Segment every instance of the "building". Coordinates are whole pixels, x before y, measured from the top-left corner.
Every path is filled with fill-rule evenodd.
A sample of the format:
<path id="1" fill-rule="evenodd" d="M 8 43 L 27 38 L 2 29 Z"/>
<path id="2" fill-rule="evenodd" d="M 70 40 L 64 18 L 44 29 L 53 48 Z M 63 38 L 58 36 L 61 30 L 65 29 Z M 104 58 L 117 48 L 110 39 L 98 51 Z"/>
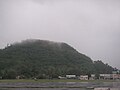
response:
<path id="1" fill-rule="evenodd" d="M 76 75 L 66 75 L 66 78 L 69 79 L 76 79 Z"/>
<path id="2" fill-rule="evenodd" d="M 88 75 L 80 75 L 80 78 L 78 79 L 83 80 L 88 80 Z"/>
<path id="3" fill-rule="evenodd" d="M 58 76 L 59 79 L 66 79 L 66 77 Z"/>
<path id="4" fill-rule="evenodd" d="M 120 79 L 120 74 L 112 74 L 113 80 L 115 80 Z"/>
<path id="5" fill-rule="evenodd" d="M 113 75 L 111 74 L 100 74 L 99 79 L 110 79 L 108 80 L 113 79 Z"/>
<path id="6" fill-rule="evenodd" d="M 95 80 L 95 74 L 91 74 L 91 77 L 89 77 L 89 80 Z"/>
<path id="7" fill-rule="evenodd" d="M 112 73 L 113 80 L 115 80 L 120 79 L 120 71 L 118 70 L 112 72 L 113 74 Z"/>

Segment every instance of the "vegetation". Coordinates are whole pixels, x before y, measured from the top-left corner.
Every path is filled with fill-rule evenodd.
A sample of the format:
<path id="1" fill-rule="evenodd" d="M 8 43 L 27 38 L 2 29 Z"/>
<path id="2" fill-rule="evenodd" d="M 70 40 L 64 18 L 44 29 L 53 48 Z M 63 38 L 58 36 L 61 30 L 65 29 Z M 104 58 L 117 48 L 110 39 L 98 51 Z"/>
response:
<path id="1" fill-rule="evenodd" d="M 85 55 L 80 53 L 66 43 L 60 43 L 42 40 L 36 40 L 32 39 L 34 40 L 27 40 L 20 42 L 22 43 L 17 43 L 10 45 L 5 48 L 0 50 L 0 77 L 2 77 L 4 79 L 14 79 L 18 76 L 23 79 L 24 78 L 36 78 L 43 79 L 47 78 L 51 79 L 52 78 L 56 78 L 59 76 L 64 76 L 67 74 L 73 74 L 78 75 L 83 74 L 87 74 L 89 75 L 93 73 L 97 74 L 100 73 L 112 73 L 113 69 L 112 67 L 107 64 L 105 64 L 101 61 L 97 61 L 93 62 L 90 58 Z"/>

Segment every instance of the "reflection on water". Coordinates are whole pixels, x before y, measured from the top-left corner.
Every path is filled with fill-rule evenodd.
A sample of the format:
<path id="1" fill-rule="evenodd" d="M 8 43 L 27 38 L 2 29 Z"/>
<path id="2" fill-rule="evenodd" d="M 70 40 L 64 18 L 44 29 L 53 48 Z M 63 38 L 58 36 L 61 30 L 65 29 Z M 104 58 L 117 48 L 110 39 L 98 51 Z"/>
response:
<path id="1" fill-rule="evenodd" d="M 95 90 L 93 89 L 80 88 L 12 88 L 10 89 L 0 89 L 1 90 Z"/>
<path id="2" fill-rule="evenodd" d="M 120 90 L 120 81 L 118 82 L 53 82 L 41 83 L 36 82 L 34 83 L 30 82 L 26 82 L 22 83 L 24 82 L 20 83 L 22 82 L 12 83 L 0 83 L 0 90 Z M 28 88 L 25 88 L 26 87 Z M 108 88 L 110 89 L 107 89 Z"/>
<path id="3" fill-rule="evenodd" d="M 83 88 L 2 88 L 4 89 L 0 89 L 1 90 L 120 90 L 120 88 L 108 88 L 110 89 L 106 88 L 97 88 L 93 89 Z"/>

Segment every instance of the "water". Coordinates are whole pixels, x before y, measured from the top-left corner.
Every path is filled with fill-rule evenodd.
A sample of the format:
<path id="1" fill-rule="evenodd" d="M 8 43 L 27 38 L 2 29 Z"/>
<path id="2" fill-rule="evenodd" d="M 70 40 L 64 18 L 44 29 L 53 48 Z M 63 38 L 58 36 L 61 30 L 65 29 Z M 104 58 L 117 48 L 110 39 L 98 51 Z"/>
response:
<path id="1" fill-rule="evenodd" d="M 118 82 L 48 82 L 44 83 L 34 82 L 19 82 L 13 83 L 15 82 L 11 83 L 0 83 L 0 90 L 108 90 L 104 88 L 110 88 L 110 90 L 120 90 L 120 81 Z M 100 89 L 103 88 L 105 89 Z"/>
<path id="2" fill-rule="evenodd" d="M 80 88 L 3 88 L 5 89 L 0 89 L 1 90 L 109 90 L 106 88 L 93 89 L 81 88 Z M 120 90 L 120 88 L 110 88 L 110 90 Z"/>
<path id="3" fill-rule="evenodd" d="M 17 88 L 15 89 L 15 88 L 11 88 L 11 89 L 0 89 L 0 90 L 88 90 L 84 88 Z M 88 89 L 89 90 L 89 89 Z"/>

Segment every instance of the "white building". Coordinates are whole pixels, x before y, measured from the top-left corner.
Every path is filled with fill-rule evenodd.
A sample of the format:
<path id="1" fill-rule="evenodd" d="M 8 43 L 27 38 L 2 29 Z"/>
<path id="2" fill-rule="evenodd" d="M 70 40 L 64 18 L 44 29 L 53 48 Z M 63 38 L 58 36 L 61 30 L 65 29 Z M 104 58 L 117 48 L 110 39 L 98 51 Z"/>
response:
<path id="1" fill-rule="evenodd" d="M 88 75 L 80 75 L 80 78 L 78 79 L 83 80 L 88 80 Z"/>
<path id="2" fill-rule="evenodd" d="M 66 75 L 66 78 L 69 79 L 75 79 L 76 77 L 76 75 Z"/>
<path id="3" fill-rule="evenodd" d="M 89 80 L 95 80 L 95 74 L 91 74 L 91 78 L 90 76 Z"/>
<path id="4" fill-rule="evenodd" d="M 112 79 L 113 75 L 112 77 L 112 74 L 100 74 L 99 80 L 100 79 Z"/>
<path id="5" fill-rule="evenodd" d="M 120 74 L 112 74 L 113 80 L 115 80 L 120 79 Z"/>
<path id="6" fill-rule="evenodd" d="M 66 77 L 58 76 L 59 79 L 66 79 Z"/>

